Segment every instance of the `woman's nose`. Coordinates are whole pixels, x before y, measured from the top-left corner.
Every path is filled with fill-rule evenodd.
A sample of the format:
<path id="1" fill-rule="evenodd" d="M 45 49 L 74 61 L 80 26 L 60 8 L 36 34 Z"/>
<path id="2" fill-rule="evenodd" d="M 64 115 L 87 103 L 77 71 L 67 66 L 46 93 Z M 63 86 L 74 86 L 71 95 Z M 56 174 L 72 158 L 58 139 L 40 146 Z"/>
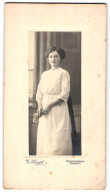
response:
<path id="1" fill-rule="evenodd" d="M 52 57 L 52 60 L 55 60 L 55 57 Z"/>

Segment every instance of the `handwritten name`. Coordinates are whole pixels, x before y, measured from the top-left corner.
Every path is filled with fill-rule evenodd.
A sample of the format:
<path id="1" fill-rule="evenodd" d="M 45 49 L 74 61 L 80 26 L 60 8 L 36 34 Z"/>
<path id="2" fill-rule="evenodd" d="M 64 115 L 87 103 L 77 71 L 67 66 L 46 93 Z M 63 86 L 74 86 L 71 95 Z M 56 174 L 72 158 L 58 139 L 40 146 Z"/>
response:
<path id="1" fill-rule="evenodd" d="M 46 165 L 48 163 L 44 160 L 38 161 L 39 160 L 31 159 L 26 159 L 26 164 L 34 164 L 36 166 L 42 165 Z"/>

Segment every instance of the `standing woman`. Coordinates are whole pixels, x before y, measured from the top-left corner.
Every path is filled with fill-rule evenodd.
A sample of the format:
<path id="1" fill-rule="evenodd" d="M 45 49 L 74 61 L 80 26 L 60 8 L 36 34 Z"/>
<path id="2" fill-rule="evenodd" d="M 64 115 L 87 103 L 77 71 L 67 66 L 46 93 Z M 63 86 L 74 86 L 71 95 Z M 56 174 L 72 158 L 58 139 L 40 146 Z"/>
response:
<path id="1" fill-rule="evenodd" d="M 72 155 L 72 150 L 71 129 L 71 125 L 68 108 L 67 101 L 69 96 L 70 90 L 70 77 L 68 72 L 60 67 L 60 65 L 62 61 L 65 57 L 65 52 L 62 48 L 58 48 L 54 46 L 48 49 L 46 53 L 46 57 L 48 58 L 51 69 L 47 71 L 43 72 L 38 88 L 36 96 L 36 100 L 38 104 L 38 108 L 39 120 L 37 138 L 37 155 Z"/>

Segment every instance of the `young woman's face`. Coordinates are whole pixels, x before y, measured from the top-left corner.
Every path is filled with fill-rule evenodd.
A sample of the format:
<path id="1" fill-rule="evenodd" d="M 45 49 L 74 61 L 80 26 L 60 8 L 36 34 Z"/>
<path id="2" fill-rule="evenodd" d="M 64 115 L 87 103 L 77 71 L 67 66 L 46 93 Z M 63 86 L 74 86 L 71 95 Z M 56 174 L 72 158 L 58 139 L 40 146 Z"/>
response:
<path id="1" fill-rule="evenodd" d="M 48 57 L 49 62 L 51 66 L 51 68 L 58 67 L 60 66 L 61 59 L 60 56 L 57 51 L 54 51 L 50 53 Z"/>

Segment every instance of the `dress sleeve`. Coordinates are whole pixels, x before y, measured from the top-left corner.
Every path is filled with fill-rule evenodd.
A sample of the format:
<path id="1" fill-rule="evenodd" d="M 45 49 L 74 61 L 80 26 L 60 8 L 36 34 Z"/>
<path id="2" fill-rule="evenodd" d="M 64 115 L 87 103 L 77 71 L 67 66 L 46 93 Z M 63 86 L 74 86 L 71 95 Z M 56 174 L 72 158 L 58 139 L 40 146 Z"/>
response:
<path id="1" fill-rule="evenodd" d="M 58 98 L 63 99 L 61 100 L 67 101 L 69 96 L 70 90 L 70 76 L 68 72 L 66 71 L 62 74 L 61 81 L 61 92 Z"/>
<path id="2" fill-rule="evenodd" d="M 42 77 L 44 76 L 41 76 L 41 79 L 38 85 L 38 87 L 36 95 L 36 100 L 39 105 L 40 103 L 41 105 L 43 96 L 42 89 Z M 42 75 L 43 75 L 43 74 L 42 73 Z"/>

